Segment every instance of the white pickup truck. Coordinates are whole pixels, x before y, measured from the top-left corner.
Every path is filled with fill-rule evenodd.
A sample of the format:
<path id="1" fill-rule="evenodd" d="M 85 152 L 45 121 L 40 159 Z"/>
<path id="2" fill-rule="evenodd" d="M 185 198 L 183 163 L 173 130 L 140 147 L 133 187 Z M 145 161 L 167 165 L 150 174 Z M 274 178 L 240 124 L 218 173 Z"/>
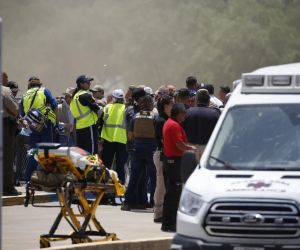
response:
<path id="1" fill-rule="evenodd" d="M 172 242 L 171 249 L 190 250 L 194 249 L 209 250 L 219 249 L 226 250 L 257 250 L 300 249 L 300 63 L 289 64 L 262 68 L 250 73 L 243 74 L 241 83 L 235 89 L 225 107 L 199 163 L 186 183 L 182 193 L 177 216 L 177 232 Z M 186 169 L 191 168 L 192 161 L 185 161 Z"/>

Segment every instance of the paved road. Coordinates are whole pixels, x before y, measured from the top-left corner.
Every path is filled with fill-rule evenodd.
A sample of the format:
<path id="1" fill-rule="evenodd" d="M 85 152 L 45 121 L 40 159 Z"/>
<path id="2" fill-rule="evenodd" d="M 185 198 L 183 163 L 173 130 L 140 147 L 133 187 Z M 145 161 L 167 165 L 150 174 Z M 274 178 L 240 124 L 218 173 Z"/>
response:
<path id="1" fill-rule="evenodd" d="M 2 249 L 7 250 L 14 250 L 39 249 L 39 236 L 48 232 L 60 208 L 39 208 L 30 206 L 26 208 L 23 206 L 12 206 L 10 207 L 2 207 L 3 219 Z M 160 224 L 153 223 L 153 214 L 151 210 L 142 210 L 130 212 L 121 211 L 119 206 L 99 206 L 97 212 L 97 217 L 104 228 L 108 232 L 115 232 L 121 240 L 134 239 L 139 239 L 163 237 L 169 237 L 174 234 L 162 232 L 160 229 Z M 72 231 L 69 225 L 64 220 L 57 232 L 62 233 L 69 233 Z M 66 240 L 52 243 L 52 246 L 70 245 L 71 244 L 70 240 Z M 45 204 L 45 205 L 56 204 L 55 202 Z"/>

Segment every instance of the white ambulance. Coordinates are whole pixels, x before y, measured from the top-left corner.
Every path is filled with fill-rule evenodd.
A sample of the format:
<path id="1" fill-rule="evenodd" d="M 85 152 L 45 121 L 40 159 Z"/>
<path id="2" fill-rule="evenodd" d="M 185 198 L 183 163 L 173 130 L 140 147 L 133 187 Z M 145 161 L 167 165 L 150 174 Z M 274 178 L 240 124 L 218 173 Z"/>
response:
<path id="1" fill-rule="evenodd" d="M 172 242 L 171 249 L 179 249 L 186 250 L 195 249 L 212 250 L 216 249 L 229 250 L 257 250 L 300 249 L 300 63 L 289 64 L 262 68 L 250 73 L 243 74 L 241 82 L 233 92 L 218 122 L 202 157 L 200 162 L 184 186 L 177 215 L 177 232 Z M 192 167 L 193 161 L 186 160 L 184 166 L 187 170 Z"/>

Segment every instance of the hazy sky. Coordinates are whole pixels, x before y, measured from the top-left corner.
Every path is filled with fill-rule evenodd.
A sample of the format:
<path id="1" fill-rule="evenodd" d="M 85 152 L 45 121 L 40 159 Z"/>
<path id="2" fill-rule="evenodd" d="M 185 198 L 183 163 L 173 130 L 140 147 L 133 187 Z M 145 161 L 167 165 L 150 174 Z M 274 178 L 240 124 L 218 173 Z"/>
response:
<path id="1" fill-rule="evenodd" d="M 186 76 L 195 75 L 199 82 L 212 83 L 217 87 L 224 84 L 231 85 L 232 81 L 240 78 L 241 74 L 264 66 L 299 61 L 298 36 L 300 1 L 213 0 L 0 0 L 0 15 L 3 19 L 3 70 L 7 72 L 10 80 L 16 80 L 24 92 L 27 88 L 27 80 L 34 75 L 40 77 L 41 81 L 52 90 L 55 95 L 59 95 L 69 86 L 74 86 L 77 75 L 86 74 L 95 78 L 94 84 L 103 84 L 107 91 L 121 87 L 125 88 L 132 84 L 143 84 L 155 88 L 162 84 L 170 83 L 180 87 L 184 87 Z M 285 8 L 284 3 L 290 3 L 289 8 Z M 286 37 L 293 38 L 286 41 Z"/>
<path id="2" fill-rule="evenodd" d="M 39 77 L 56 95 L 60 93 L 68 86 L 74 85 L 75 80 L 78 75 L 83 74 L 93 75 L 101 84 L 110 74 L 114 75 L 120 72 L 110 72 L 112 65 L 108 64 L 109 56 L 109 48 L 112 43 L 109 41 L 107 33 L 111 14 L 107 9 L 106 4 L 111 1 L 96 1 L 90 0 L 86 1 L 58 0 L 49 1 L 29 0 L 1 0 L 0 13 L 3 19 L 3 34 L 4 38 L 3 43 L 3 68 L 8 74 L 10 79 L 18 82 L 24 91 L 27 87 L 27 81 L 30 76 L 35 75 Z M 122 1 L 119 1 L 120 6 Z"/>
<path id="3" fill-rule="evenodd" d="M 107 90 L 119 87 L 125 87 L 131 84 L 147 84 L 154 87 L 167 82 L 182 83 L 187 75 L 171 74 L 175 77 L 164 76 L 164 72 L 159 64 L 162 60 L 156 62 L 155 58 L 161 55 L 160 51 L 176 45 L 163 38 L 159 47 L 150 42 L 152 38 L 159 39 L 159 35 L 167 38 L 168 34 L 159 33 L 154 30 L 165 26 L 168 31 L 168 20 L 164 21 L 163 17 L 156 16 L 156 5 L 164 1 L 134 0 L 16 0 L 0 0 L 0 14 L 3 19 L 3 70 L 7 72 L 10 80 L 14 80 L 18 82 L 22 90 L 26 90 L 28 78 L 33 75 L 37 76 L 58 96 L 66 87 L 74 85 L 76 77 L 81 74 L 87 74 L 95 77 L 95 83 L 102 83 Z M 172 53 L 168 53 L 164 66 L 170 67 Z M 143 22 L 147 23 L 147 29 L 143 29 Z M 159 4 L 159 8 L 165 8 L 164 4 Z"/>

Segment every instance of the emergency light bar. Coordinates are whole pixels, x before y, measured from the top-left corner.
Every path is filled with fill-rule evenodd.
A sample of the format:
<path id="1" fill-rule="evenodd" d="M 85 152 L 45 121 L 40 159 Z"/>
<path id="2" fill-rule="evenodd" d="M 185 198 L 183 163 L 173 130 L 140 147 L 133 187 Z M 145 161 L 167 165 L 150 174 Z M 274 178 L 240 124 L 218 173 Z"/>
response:
<path id="1" fill-rule="evenodd" d="M 250 73 L 244 74 L 242 76 L 242 93 L 278 93 L 300 93 L 300 71 L 298 75 L 262 75 Z"/>
<path id="2" fill-rule="evenodd" d="M 244 79 L 246 86 L 250 86 L 248 87 L 255 86 L 263 86 L 264 82 L 264 76 L 262 75 L 254 75 L 248 76 L 246 75 Z"/>
<path id="3" fill-rule="evenodd" d="M 271 79 L 271 84 L 274 86 L 290 86 L 291 84 L 291 76 L 285 75 L 287 76 L 281 75 L 277 76 L 272 76 Z"/>

